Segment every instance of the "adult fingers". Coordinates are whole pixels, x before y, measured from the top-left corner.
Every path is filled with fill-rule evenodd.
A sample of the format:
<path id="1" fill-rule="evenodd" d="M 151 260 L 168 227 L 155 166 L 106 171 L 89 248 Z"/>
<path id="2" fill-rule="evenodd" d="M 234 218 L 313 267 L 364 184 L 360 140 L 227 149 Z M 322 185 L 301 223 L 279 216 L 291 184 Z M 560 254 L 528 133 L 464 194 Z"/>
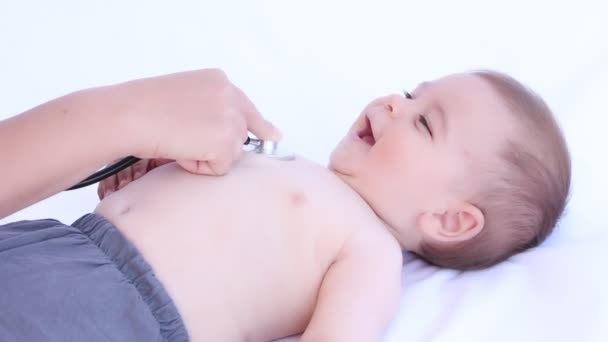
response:
<path id="1" fill-rule="evenodd" d="M 252 132 L 257 138 L 264 140 L 278 141 L 282 139 L 282 134 L 274 125 L 265 119 L 259 112 L 253 103 L 242 90 L 235 86 L 234 88 L 240 98 L 242 103 L 241 108 L 245 116 L 248 130 Z"/>
<path id="2" fill-rule="evenodd" d="M 232 160 L 235 161 L 239 160 L 242 156 L 243 152 L 243 145 L 240 141 L 234 146 L 232 156 Z"/>
<path id="3" fill-rule="evenodd" d="M 177 164 L 187 171 L 194 174 L 211 175 L 215 175 L 214 171 L 211 168 L 207 161 L 187 160 L 176 160 Z"/>

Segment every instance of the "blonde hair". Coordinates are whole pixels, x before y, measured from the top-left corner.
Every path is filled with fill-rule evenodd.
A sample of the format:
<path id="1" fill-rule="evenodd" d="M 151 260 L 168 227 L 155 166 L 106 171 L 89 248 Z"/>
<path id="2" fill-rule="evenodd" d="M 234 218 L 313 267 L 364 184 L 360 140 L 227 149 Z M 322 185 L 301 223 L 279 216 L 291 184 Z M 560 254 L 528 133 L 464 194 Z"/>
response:
<path id="1" fill-rule="evenodd" d="M 551 233 L 564 211 L 569 196 L 571 172 L 570 157 L 564 137 L 548 106 L 539 96 L 511 77 L 495 71 L 474 71 L 473 74 L 488 82 L 502 99 L 521 125 L 522 136 L 514 137 L 506 142 L 494 167 L 487 170 L 487 183 L 480 192 L 470 198 L 470 202 L 480 208 L 485 217 L 485 225 L 481 232 L 469 240 L 456 243 L 446 243 L 425 240 L 421 243 L 419 255 L 431 263 L 443 267 L 465 270 L 486 268 L 502 261 L 513 255 L 538 245 Z"/>

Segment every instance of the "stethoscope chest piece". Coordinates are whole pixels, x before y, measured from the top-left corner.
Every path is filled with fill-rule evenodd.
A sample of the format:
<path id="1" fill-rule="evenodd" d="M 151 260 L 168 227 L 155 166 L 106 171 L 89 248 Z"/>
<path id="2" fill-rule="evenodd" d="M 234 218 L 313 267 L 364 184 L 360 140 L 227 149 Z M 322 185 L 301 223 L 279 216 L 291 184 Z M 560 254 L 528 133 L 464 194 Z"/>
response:
<path id="1" fill-rule="evenodd" d="M 279 148 L 277 142 L 272 141 L 249 138 L 246 146 L 244 150 L 267 156 L 271 158 L 276 159 L 283 161 L 289 161 L 295 159 L 295 154 L 283 149 Z"/>

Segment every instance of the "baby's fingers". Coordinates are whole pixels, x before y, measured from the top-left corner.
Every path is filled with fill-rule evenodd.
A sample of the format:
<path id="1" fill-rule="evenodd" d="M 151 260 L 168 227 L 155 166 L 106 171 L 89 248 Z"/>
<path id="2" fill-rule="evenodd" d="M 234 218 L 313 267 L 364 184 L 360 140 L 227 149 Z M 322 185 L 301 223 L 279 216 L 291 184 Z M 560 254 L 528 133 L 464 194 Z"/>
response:
<path id="1" fill-rule="evenodd" d="M 133 181 L 133 167 L 129 167 L 117 173 L 117 181 L 118 187 L 117 185 L 117 190 L 119 190 L 123 188 L 131 182 Z"/>
<path id="2" fill-rule="evenodd" d="M 100 182 L 98 188 L 98 196 L 101 200 L 111 193 L 115 191 L 116 191 L 117 185 L 117 175 L 113 175 L 109 177 Z"/>
<path id="3" fill-rule="evenodd" d="M 161 158 L 157 159 L 152 159 L 147 167 L 147 168 L 146 172 L 151 170 L 155 168 L 169 163 L 174 162 L 174 160 L 168 159 L 164 159 Z"/>
<path id="4" fill-rule="evenodd" d="M 132 180 L 135 180 L 139 178 L 144 175 L 148 170 L 149 172 L 148 167 L 150 163 L 151 165 L 151 161 L 147 159 L 143 159 L 134 164 L 131 168 L 132 168 Z"/>

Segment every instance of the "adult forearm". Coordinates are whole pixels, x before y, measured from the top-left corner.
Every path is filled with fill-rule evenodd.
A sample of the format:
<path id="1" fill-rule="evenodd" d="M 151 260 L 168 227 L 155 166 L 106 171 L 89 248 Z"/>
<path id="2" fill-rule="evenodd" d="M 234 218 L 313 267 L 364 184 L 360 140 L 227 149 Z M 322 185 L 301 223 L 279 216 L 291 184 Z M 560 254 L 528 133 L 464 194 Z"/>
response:
<path id="1" fill-rule="evenodd" d="M 105 94 L 103 89 L 99 88 L 74 93 L 51 101 L 29 110 L 21 114 L 0 122 L 0 155 L 3 160 L 0 169 L 0 218 L 4 217 L 67 188 L 81 180 L 101 166 L 122 156 L 126 152 L 119 125 L 115 122 L 119 116 L 115 113 L 117 109 Z"/>

